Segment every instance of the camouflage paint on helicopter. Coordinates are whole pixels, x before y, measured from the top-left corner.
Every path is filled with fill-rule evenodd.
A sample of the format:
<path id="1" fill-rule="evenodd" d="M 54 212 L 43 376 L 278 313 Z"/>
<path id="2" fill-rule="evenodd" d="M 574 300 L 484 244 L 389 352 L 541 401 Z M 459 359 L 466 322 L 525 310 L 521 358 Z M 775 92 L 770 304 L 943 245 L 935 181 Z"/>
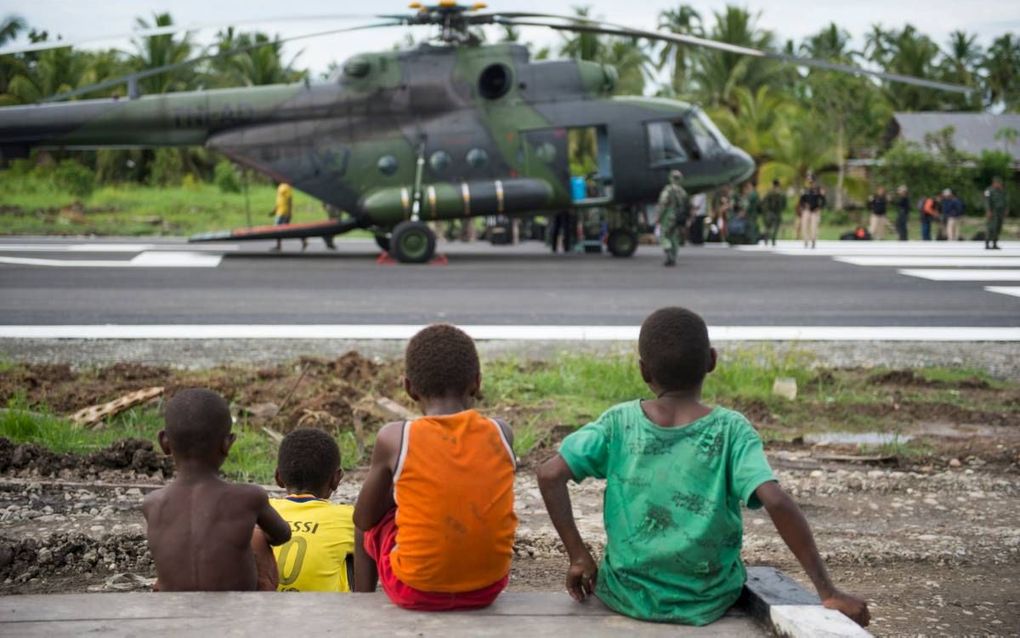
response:
<path id="1" fill-rule="evenodd" d="M 423 45 L 413 50 L 356 56 L 347 62 L 335 81 L 145 96 L 134 100 L 112 99 L 0 108 L 0 146 L 8 153 L 32 146 L 67 148 L 203 145 L 349 212 L 351 217 L 333 228 L 327 223 L 206 236 L 202 239 L 293 237 L 341 232 L 357 227 L 370 228 L 382 235 L 412 216 L 415 193 L 420 194 L 420 220 L 556 211 L 577 206 L 632 206 L 654 200 L 670 168 L 681 167 L 693 192 L 747 178 L 755 168 L 748 155 L 729 145 L 698 109 L 678 101 L 638 97 L 611 97 L 617 73 L 611 67 L 579 60 L 530 62 L 527 48 L 513 43 L 469 48 Z M 600 193 L 578 200 L 571 196 L 567 138 L 571 129 L 593 131 L 598 135 Z M 651 144 L 666 144 L 674 154 L 653 162 Z M 629 240 L 618 254 L 632 254 Z M 683 131 L 702 131 L 702 139 Z"/>

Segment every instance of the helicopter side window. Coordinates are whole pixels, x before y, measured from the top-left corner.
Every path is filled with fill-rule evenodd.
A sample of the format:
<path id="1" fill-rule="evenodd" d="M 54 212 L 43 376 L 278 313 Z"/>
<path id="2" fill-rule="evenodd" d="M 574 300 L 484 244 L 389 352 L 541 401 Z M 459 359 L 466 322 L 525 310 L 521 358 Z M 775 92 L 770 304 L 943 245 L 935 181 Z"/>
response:
<path id="1" fill-rule="evenodd" d="M 646 125 L 647 131 L 649 154 L 649 159 L 652 166 L 678 163 L 687 161 L 688 154 L 678 136 L 673 123 L 666 121 L 651 122 Z"/>
<path id="2" fill-rule="evenodd" d="M 465 157 L 465 160 L 469 166 L 477 169 L 484 168 L 488 162 L 488 154 L 484 149 L 478 148 L 473 148 L 468 151 Z"/>
<path id="3" fill-rule="evenodd" d="M 452 158 L 446 151 L 438 150 L 431 154 L 429 161 L 430 167 L 434 173 L 443 173 L 452 163 Z"/>
<path id="4" fill-rule="evenodd" d="M 377 168 L 383 175 L 390 176 L 396 173 L 398 169 L 398 160 L 392 155 L 385 155 L 380 157 L 377 163 Z"/>

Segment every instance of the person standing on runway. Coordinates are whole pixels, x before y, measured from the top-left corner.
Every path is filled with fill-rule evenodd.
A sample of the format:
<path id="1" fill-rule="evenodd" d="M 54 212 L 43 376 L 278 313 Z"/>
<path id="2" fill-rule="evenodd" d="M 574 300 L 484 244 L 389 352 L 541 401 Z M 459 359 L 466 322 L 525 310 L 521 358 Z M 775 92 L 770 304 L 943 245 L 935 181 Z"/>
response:
<path id="1" fill-rule="evenodd" d="M 994 176 L 990 188 L 985 191 L 986 211 L 986 230 L 985 249 L 999 249 L 998 242 L 1004 219 L 1008 212 L 1008 201 L 1002 179 Z"/>
<path id="2" fill-rule="evenodd" d="M 908 220 L 911 204 L 906 185 L 900 185 L 897 189 L 897 197 L 896 201 L 897 211 L 896 228 L 899 240 L 904 241 L 908 241 Z"/>
<path id="3" fill-rule="evenodd" d="M 780 183 L 778 179 L 774 179 L 772 183 L 772 188 L 766 195 L 763 201 L 764 214 L 765 220 L 765 244 L 767 245 L 770 240 L 773 246 L 775 246 L 778 232 L 782 222 L 782 215 L 786 208 L 787 204 L 787 199 L 781 188 Z"/>
<path id="4" fill-rule="evenodd" d="M 689 197 L 682 185 L 683 175 L 680 170 L 671 170 L 669 177 L 669 183 L 661 190 L 658 202 L 660 243 L 664 250 L 666 258 L 664 265 L 668 267 L 675 266 L 678 247 L 684 243 L 684 234 L 686 230 L 689 211 Z"/>
<path id="5" fill-rule="evenodd" d="M 704 244 L 705 221 L 708 215 L 708 199 L 705 193 L 701 193 L 694 195 L 691 199 L 691 203 L 690 228 L 689 232 L 691 244 L 700 246 Z"/>
<path id="6" fill-rule="evenodd" d="M 868 207 L 871 212 L 869 222 L 869 232 L 873 239 L 878 240 L 883 239 L 888 222 L 887 217 L 888 197 L 887 199 L 885 187 L 879 187 L 875 193 L 868 201 Z"/>
<path id="7" fill-rule="evenodd" d="M 281 182 L 277 187 L 276 200 L 274 210 L 269 214 L 275 217 L 274 225 L 278 226 L 290 224 L 292 217 L 293 197 L 292 192 L 292 188 L 289 183 Z M 277 238 L 275 248 L 270 249 L 274 251 L 280 251 L 282 246 L 282 240 Z M 302 250 L 307 249 L 307 238 L 301 238 L 302 246 Z"/>
<path id="8" fill-rule="evenodd" d="M 946 235 L 948 241 L 958 241 L 960 238 L 960 228 L 964 211 L 964 207 L 963 202 L 948 188 L 943 191 L 943 201 L 942 208 L 944 216 L 946 220 Z"/>
<path id="9" fill-rule="evenodd" d="M 815 248 L 816 244 L 822 209 L 825 205 L 826 199 L 824 194 L 812 176 L 808 176 L 807 187 L 800 196 L 799 207 L 801 211 L 802 236 L 805 247 Z"/>

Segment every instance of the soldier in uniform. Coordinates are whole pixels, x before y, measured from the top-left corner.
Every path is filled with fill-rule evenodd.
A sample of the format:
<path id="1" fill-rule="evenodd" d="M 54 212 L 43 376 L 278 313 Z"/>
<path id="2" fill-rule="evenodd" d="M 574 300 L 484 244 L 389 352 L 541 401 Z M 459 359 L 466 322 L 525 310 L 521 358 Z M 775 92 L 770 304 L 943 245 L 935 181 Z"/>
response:
<path id="1" fill-rule="evenodd" d="M 743 204 L 748 223 L 747 237 L 748 243 L 755 244 L 759 242 L 761 234 L 759 223 L 759 218 L 761 211 L 761 200 L 757 190 L 757 182 L 753 179 L 744 183 L 745 195 Z"/>
<path id="2" fill-rule="evenodd" d="M 995 177 L 989 189 L 984 192 L 986 207 L 986 228 L 985 249 L 999 249 L 998 242 L 999 236 L 1008 208 L 1007 197 L 1001 177 Z"/>
<path id="3" fill-rule="evenodd" d="M 669 182 L 661 191 L 658 202 L 660 234 L 660 243 L 664 250 L 666 257 L 665 266 L 675 266 L 678 246 L 683 244 L 689 209 L 689 197 L 682 185 L 683 175 L 679 170 L 671 170 L 669 177 Z"/>
<path id="4" fill-rule="evenodd" d="M 771 190 L 766 194 L 763 203 L 765 222 L 765 242 L 767 245 L 770 239 L 772 244 L 775 247 L 778 232 L 782 222 L 782 215 L 786 208 L 787 204 L 787 200 L 786 196 L 782 190 L 778 179 L 774 179 Z"/>

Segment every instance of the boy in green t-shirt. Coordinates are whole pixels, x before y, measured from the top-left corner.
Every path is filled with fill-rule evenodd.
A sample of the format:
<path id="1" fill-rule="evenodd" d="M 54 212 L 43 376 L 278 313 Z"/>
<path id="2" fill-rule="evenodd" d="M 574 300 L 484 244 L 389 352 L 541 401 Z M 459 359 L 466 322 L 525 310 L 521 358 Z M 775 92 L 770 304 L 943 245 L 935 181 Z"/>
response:
<path id="1" fill-rule="evenodd" d="M 564 440 L 558 454 L 538 469 L 539 484 L 550 516 L 571 558 L 566 580 L 569 594 L 580 602 L 593 593 L 616 612 L 644 620 L 702 625 L 716 621 L 737 601 L 747 576 L 741 559 L 742 529 L 741 505 L 766 508 L 780 534 L 813 582 L 824 606 L 840 611 L 865 627 L 870 619 L 865 601 L 835 589 L 820 558 L 807 521 L 794 501 L 779 487 L 768 464 L 759 435 L 742 414 L 720 407 L 708 408 L 699 401 L 704 377 L 716 367 L 716 351 L 710 347 L 705 321 L 691 311 L 676 307 L 657 310 L 644 321 L 639 337 L 640 371 L 656 399 L 621 403 Z M 605 478 L 604 515 L 607 543 L 602 563 L 598 567 L 582 541 L 574 521 L 566 482 L 581 481 L 588 477 Z"/>

